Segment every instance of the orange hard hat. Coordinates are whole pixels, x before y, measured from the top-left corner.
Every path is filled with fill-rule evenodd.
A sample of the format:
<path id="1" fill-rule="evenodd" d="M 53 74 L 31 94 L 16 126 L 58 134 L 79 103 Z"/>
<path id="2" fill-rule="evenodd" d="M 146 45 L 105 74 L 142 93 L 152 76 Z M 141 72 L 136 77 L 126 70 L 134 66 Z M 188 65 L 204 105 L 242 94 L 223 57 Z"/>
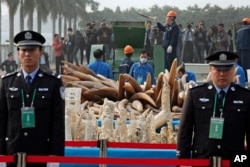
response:
<path id="1" fill-rule="evenodd" d="M 176 12 L 174 11 L 170 11 L 167 13 L 167 17 L 175 17 L 176 19 Z"/>
<path id="2" fill-rule="evenodd" d="M 242 22 L 244 22 L 248 24 L 250 24 L 250 18 L 243 18 Z"/>
<path id="3" fill-rule="evenodd" d="M 133 47 L 130 45 L 126 45 L 124 48 L 124 54 L 133 53 L 134 51 Z"/>

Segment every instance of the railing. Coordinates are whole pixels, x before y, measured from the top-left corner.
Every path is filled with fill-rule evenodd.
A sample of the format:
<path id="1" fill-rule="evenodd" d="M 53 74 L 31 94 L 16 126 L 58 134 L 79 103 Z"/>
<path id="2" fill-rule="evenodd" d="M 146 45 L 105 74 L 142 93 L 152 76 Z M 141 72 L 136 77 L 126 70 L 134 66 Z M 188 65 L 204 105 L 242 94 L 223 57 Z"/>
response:
<path id="1" fill-rule="evenodd" d="M 176 149 L 176 144 L 159 144 L 137 143 L 129 143 L 107 142 L 107 140 L 100 140 L 98 141 L 69 141 L 65 142 L 65 146 L 70 146 L 77 147 L 82 146 L 99 147 L 100 157 L 84 157 L 78 156 L 80 157 L 72 156 L 73 157 L 67 156 L 40 156 L 26 155 L 26 153 L 19 153 L 15 155 L 11 156 L 0 156 L 0 162 L 16 163 L 18 167 L 25 167 L 27 163 L 53 163 L 76 164 L 99 164 L 100 167 L 104 167 L 108 164 L 113 165 L 129 165 L 158 166 L 174 166 L 208 166 L 216 161 L 221 163 L 217 163 L 214 167 L 220 166 L 227 167 L 231 166 L 229 160 L 221 160 L 220 157 L 215 157 L 214 162 L 208 159 L 174 159 L 152 158 L 112 158 L 106 157 L 107 150 L 109 147 L 128 148 L 138 148 L 142 149 L 146 148 L 159 149 Z"/>

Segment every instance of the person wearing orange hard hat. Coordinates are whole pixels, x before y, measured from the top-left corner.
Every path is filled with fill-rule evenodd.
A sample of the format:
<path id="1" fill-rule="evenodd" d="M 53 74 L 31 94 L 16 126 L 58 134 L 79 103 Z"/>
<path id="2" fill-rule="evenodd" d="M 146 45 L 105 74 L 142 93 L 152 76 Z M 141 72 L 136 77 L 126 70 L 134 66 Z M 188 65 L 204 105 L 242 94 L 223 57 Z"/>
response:
<path id="1" fill-rule="evenodd" d="M 131 59 L 132 55 L 133 55 L 134 51 L 133 47 L 130 45 L 126 45 L 124 48 L 124 53 L 126 57 L 123 60 L 119 67 L 119 73 L 129 73 L 129 71 L 131 67 L 134 63 Z"/>
<path id="2" fill-rule="evenodd" d="M 239 29 L 236 33 L 236 50 L 239 57 L 238 63 L 242 66 L 245 71 L 248 69 L 250 69 L 250 18 L 243 18 L 242 21 L 242 28 Z"/>
<path id="3" fill-rule="evenodd" d="M 172 17 L 176 18 L 176 12 L 174 11 L 170 11 L 167 13 L 167 17 Z"/>
<path id="4" fill-rule="evenodd" d="M 134 50 L 132 46 L 130 45 L 126 45 L 124 48 L 124 54 L 133 54 Z M 131 57 L 131 56 L 130 55 L 130 57 Z"/>
<path id="5" fill-rule="evenodd" d="M 243 18 L 242 22 L 244 26 L 245 25 L 250 25 L 250 18 Z"/>
<path id="6" fill-rule="evenodd" d="M 170 70 L 172 63 L 175 58 L 177 58 L 177 46 L 179 33 L 179 29 L 175 21 L 175 20 L 177 17 L 177 16 L 176 12 L 171 10 L 166 15 L 165 25 L 163 25 L 159 22 L 157 22 L 157 27 L 158 25 L 159 30 L 164 32 L 162 46 L 164 50 L 165 62 L 165 69 Z"/>

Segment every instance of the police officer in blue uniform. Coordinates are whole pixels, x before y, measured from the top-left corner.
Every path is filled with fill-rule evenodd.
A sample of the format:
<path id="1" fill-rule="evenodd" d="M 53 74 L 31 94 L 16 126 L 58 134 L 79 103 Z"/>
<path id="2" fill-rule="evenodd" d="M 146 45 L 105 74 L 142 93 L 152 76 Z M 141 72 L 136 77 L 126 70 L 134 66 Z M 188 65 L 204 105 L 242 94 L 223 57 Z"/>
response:
<path id="1" fill-rule="evenodd" d="M 21 70 L 16 72 L 10 73 L 2 77 L 0 84 L 0 155 L 12 155 L 22 151 L 28 155 L 64 155 L 65 125 L 64 112 L 65 106 L 63 86 L 60 76 L 45 72 L 39 68 L 39 59 L 42 55 L 42 47 L 45 42 L 45 38 L 40 34 L 36 32 L 28 30 L 29 31 L 22 31 L 15 36 L 14 41 L 17 44 L 18 56 L 21 63 Z M 34 164 L 37 166 L 46 166 L 46 164 Z M 29 164 L 26 166 L 32 166 L 33 164 Z M 9 166 L 14 166 L 13 164 L 9 164 Z"/>
<path id="2" fill-rule="evenodd" d="M 232 82 L 235 76 L 235 65 L 234 67 L 235 59 L 239 57 L 235 53 L 226 51 L 219 51 L 205 58 L 210 64 L 211 81 L 202 85 L 190 89 L 185 99 L 180 122 L 177 145 L 177 157 L 182 158 L 206 158 L 215 157 L 225 159 L 233 159 L 235 155 L 248 154 L 249 156 L 250 132 L 250 105 L 249 101 L 250 97 L 250 91 Z M 248 147 L 245 151 L 245 139 Z"/>

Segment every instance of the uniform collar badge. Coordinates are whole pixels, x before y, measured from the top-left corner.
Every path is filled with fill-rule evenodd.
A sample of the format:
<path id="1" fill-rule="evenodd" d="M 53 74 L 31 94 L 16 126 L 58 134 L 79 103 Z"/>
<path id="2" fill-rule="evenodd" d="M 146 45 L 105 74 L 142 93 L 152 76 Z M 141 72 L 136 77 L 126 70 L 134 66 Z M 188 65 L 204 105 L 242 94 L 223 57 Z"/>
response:
<path id="1" fill-rule="evenodd" d="M 231 90 L 234 91 L 236 90 L 235 87 L 231 87 Z"/>
<path id="2" fill-rule="evenodd" d="M 19 71 L 17 74 L 18 78 L 19 77 L 22 75 Z"/>
<path id="3" fill-rule="evenodd" d="M 43 77 L 43 74 L 41 73 L 38 74 L 39 77 Z"/>

